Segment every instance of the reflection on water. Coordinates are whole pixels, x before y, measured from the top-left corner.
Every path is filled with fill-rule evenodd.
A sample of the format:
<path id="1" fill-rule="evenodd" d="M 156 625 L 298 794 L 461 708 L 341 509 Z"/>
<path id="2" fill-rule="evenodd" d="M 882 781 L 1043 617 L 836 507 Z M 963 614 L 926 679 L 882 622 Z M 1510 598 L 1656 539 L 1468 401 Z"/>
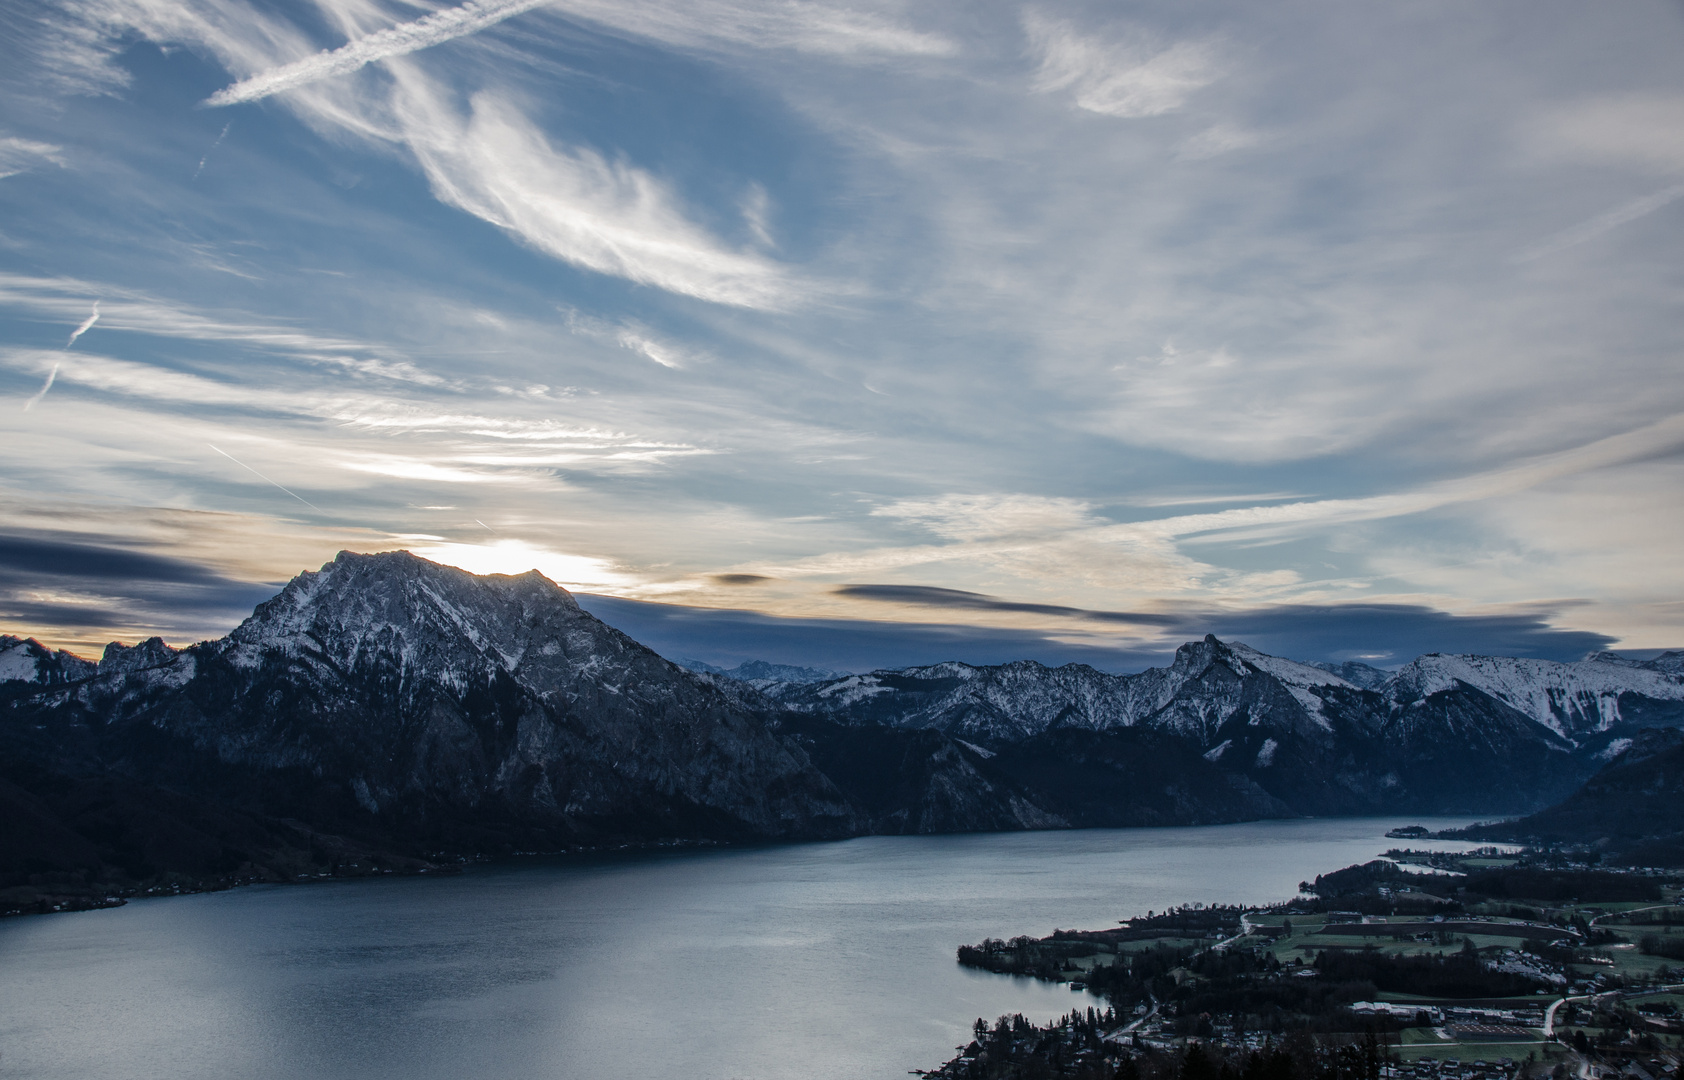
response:
<path id="1" fill-rule="evenodd" d="M 1123 917 L 1184 902 L 1255 902 L 1290 897 L 1301 879 L 1378 855 L 1396 818 L 1255 823 L 1195 829 L 1111 830 L 893 838 L 697 853 L 524 861 L 447 877 L 336 882 L 144 901 L 113 910 L 0 923 L 0 1078 L 444 1078 L 563 1077 L 713 1080 L 892 1078 L 945 1061 L 975 1018 L 1020 1011 L 1042 1020 L 1093 1000 L 1064 989 L 959 969 L 954 948 L 984 937 L 1110 926 Z"/>

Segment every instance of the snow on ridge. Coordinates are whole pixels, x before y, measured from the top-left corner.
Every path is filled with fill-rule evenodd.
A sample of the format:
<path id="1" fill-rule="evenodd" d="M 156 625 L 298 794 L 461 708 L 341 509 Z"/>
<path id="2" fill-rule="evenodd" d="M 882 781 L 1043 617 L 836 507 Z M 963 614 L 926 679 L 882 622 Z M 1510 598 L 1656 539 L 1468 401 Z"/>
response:
<path id="1" fill-rule="evenodd" d="M 852 675 L 836 681 L 824 684 L 815 692 L 820 699 L 830 699 L 835 707 L 843 707 L 876 695 L 891 692 L 891 688 L 883 685 L 873 676 L 869 675 Z"/>
<path id="2" fill-rule="evenodd" d="M 20 641 L 0 652 L 0 682 L 13 681 L 40 682 L 39 661 L 29 648 L 27 641 Z"/>
<path id="3" fill-rule="evenodd" d="M 1390 685 L 1424 696 L 1450 689 L 1459 681 L 1500 700 L 1571 741 L 1574 734 L 1607 729 L 1620 720 L 1618 696 L 1628 692 L 1659 700 L 1684 700 L 1684 677 L 1645 668 L 1622 665 L 1596 659 L 1568 663 L 1528 658 L 1493 657 L 1464 654 L 1428 654 L 1411 662 L 1398 672 Z"/>
<path id="4" fill-rule="evenodd" d="M 1310 665 L 1264 653 L 1241 642 L 1223 643 L 1235 655 L 1253 667 L 1273 676 L 1290 687 L 1302 687 L 1333 686 L 1350 689 L 1358 689 L 1354 685 L 1336 674 Z"/>

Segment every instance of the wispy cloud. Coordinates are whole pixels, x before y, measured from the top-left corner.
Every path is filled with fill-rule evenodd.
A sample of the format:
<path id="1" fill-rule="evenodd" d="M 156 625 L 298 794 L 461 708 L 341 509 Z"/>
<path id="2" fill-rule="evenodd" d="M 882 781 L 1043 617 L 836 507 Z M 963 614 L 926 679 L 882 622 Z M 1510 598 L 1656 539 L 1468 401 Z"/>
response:
<path id="1" fill-rule="evenodd" d="M 254 101 L 328 78 L 351 73 L 373 62 L 418 51 L 475 32 L 546 4 L 550 0 L 473 0 L 463 5 L 439 11 L 423 18 L 369 34 L 341 47 L 250 76 L 214 94 L 203 103 L 214 108 Z"/>
<path id="2" fill-rule="evenodd" d="M 766 50 L 784 50 L 849 59 L 866 59 L 891 56 L 946 57 L 959 53 L 958 43 L 939 33 L 918 30 L 874 12 L 800 0 L 763 3 L 741 0 L 557 0 L 556 9 L 619 31 L 669 44 L 695 48 L 748 48 Z"/>
<path id="3" fill-rule="evenodd" d="M 764 311 L 796 308 L 816 290 L 785 267 L 755 252 L 735 250 L 692 219 L 668 183 L 628 162 L 583 146 L 569 147 L 549 138 L 507 92 L 482 88 L 463 111 L 452 88 L 405 56 L 540 6 L 539 0 L 479 0 L 361 37 L 338 49 L 273 67 L 274 53 L 303 52 L 304 34 L 292 24 L 235 4 L 239 17 L 203 6 L 146 0 L 130 5 L 107 3 L 97 8 L 110 29 L 129 27 L 160 43 L 187 42 L 209 50 L 229 71 L 259 71 L 211 97 L 206 104 L 227 105 L 294 90 L 283 99 L 312 125 L 387 148 L 405 146 L 440 200 L 509 232 L 516 240 L 581 268 L 715 303 Z M 793 4 L 779 17 L 737 19 L 747 44 L 790 47 L 807 39 L 792 28 L 805 25 L 819 37 L 847 35 L 863 48 L 877 35 L 886 49 L 894 36 L 871 20 L 825 15 L 825 9 Z M 327 77 L 355 70 L 375 60 L 385 61 L 393 78 L 380 92 L 334 85 Z M 653 30 L 659 21 L 640 10 L 618 18 Z M 591 8 L 590 16 L 615 21 L 612 10 Z"/>
<path id="4" fill-rule="evenodd" d="M 808 290 L 779 265 L 756 254 L 732 250 L 687 218 L 666 183 L 624 161 L 611 161 L 590 148 L 557 147 L 514 104 L 487 90 L 474 97 L 467 115 L 460 114 L 418 73 L 402 72 L 394 104 L 407 140 L 440 200 L 499 226 L 544 253 L 585 268 L 710 301 L 739 307 L 778 310 L 799 305 Z"/>
<path id="5" fill-rule="evenodd" d="M 1333 582 L 1308 583 L 1291 570 L 1231 571 L 1192 557 L 1186 547 L 1325 532 L 1332 527 L 1392 519 L 1519 494 L 1547 482 L 1684 448 L 1684 414 L 1622 434 L 1503 468 L 1398 492 L 1359 498 L 1309 500 L 1111 524 L 1089 514 L 1081 504 L 1026 495 L 950 496 L 891 503 L 879 512 L 926 523 L 947 542 L 838 552 L 796 560 L 741 564 L 733 570 L 787 579 L 851 577 L 920 568 L 923 575 L 944 567 L 968 577 L 1009 575 L 1026 588 L 1042 592 L 1078 589 L 1126 598 L 1224 595 L 1233 600 L 1291 602 L 1310 592 L 1325 595 Z"/>
<path id="6" fill-rule="evenodd" d="M 1182 108 L 1194 92 L 1212 83 L 1218 76 L 1214 47 L 1207 43 L 1189 41 L 1160 46 L 1139 35 L 1132 38 L 1110 39 L 1081 31 L 1069 22 L 1030 11 L 1023 20 L 1032 55 L 1040 62 L 1032 87 L 1039 92 L 1070 91 L 1074 105 L 1084 110 L 1121 118 L 1141 118 L 1161 115 Z"/>
<path id="7" fill-rule="evenodd" d="M 1675 184 L 1652 194 L 1637 199 L 1557 233 L 1539 244 L 1516 255 L 1513 261 L 1520 263 L 1538 260 L 1587 241 L 1663 208 L 1684 196 L 1684 184 Z"/>
<path id="8" fill-rule="evenodd" d="M 43 161 L 63 167 L 62 148 L 57 145 L 15 137 L 0 137 L 0 180 L 26 171 Z"/>
<path id="9" fill-rule="evenodd" d="M 612 322 L 591 317 L 573 309 L 564 309 L 568 327 L 575 333 L 591 339 L 610 343 L 639 354 L 659 365 L 673 369 L 682 369 L 705 357 L 636 321 Z"/>
<path id="10" fill-rule="evenodd" d="M 521 14 L 553 4 L 566 12 L 620 29 L 663 40 L 714 40 L 754 46 L 846 55 L 858 53 L 947 55 L 955 51 L 952 43 L 936 35 L 913 31 L 873 16 L 795 0 L 776 6 L 759 8 L 736 3 L 689 3 L 678 5 L 607 3 L 586 0 L 472 0 L 465 4 L 360 37 L 343 46 L 266 70 L 239 81 L 205 99 L 206 106 L 219 107 L 255 101 L 332 77 L 353 73 L 369 64 L 422 50 L 474 33 Z"/>
<path id="11" fill-rule="evenodd" d="M 947 539 L 968 540 L 1053 534 L 1095 525 L 1091 504 L 1081 500 L 1020 494 L 955 495 L 902 499 L 874 509 L 871 514 L 916 523 Z"/>

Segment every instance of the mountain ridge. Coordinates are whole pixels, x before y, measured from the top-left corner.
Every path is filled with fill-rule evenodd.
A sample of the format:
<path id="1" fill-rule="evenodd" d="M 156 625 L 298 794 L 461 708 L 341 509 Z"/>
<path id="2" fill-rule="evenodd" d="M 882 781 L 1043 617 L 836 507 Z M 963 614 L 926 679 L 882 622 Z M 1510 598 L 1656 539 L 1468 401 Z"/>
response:
<path id="1" fill-rule="evenodd" d="M 161 874 L 279 878 L 376 866 L 417 868 L 438 857 L 648 843 L 820 839 L 875 833 L 1198 824 L 1316 813 L 1527 813 L 1565 796 L 1635 738 L 1630 717 L 1684 724 L 1684 680 L 1667 656 L 1644 662 L 1598 656 L 1576 666 L 1498 658 L 1422 657 L 1383 679 L 1372 667 L 1304 664 L 1211 636 L 1182 645 L 1171 664 L 1129 676 L 1023 661 L 984 668 L 955 662 L 854 676 L 757 664 L 707 674 L 672 663 L 584 611 L 567 591 L 537 573 L 478 576 L 399 552 L 341 555 L 318 570 L 301 573 L 224 638 L 174 649 L 158 638 L 108 645 L 97 663 L 23 639 L 0 636 L 0 818 L 37 824 L 0 831 L 0 887 L 151 880 Z"/>

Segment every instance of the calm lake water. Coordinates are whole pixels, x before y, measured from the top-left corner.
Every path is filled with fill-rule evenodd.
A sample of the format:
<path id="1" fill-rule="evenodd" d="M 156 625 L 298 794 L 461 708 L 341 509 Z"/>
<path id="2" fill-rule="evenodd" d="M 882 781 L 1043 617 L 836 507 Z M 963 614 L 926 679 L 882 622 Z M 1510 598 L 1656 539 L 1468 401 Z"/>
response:
<path id="1" fill-rule="evenodd" d="M 585 859 L 543 859 L 474 869 L 458 877 L 340 881 L 141 901 L 110 910 L 0 922 L 0 1078 L 196 1080 L 294 1078 L 731 1080 L 897 1078 L 948 1059 L 974 1019 L 1019 1011 L 1041 1020 L 1096 1001 L 1064 989 L 959 969 L 953 955 L 959 943 L 1067 928 L 1102 928 L 1128 916 L 1185 902 L 1260 902 L 1293 896 L 1300 880 L 1374 856 L 1397 843 L 1382 836 L 1403 819 L 1342 819 L 1259 823 L 1191 829 L 1109 830 L 867 839 L 767 848 Z"/>

